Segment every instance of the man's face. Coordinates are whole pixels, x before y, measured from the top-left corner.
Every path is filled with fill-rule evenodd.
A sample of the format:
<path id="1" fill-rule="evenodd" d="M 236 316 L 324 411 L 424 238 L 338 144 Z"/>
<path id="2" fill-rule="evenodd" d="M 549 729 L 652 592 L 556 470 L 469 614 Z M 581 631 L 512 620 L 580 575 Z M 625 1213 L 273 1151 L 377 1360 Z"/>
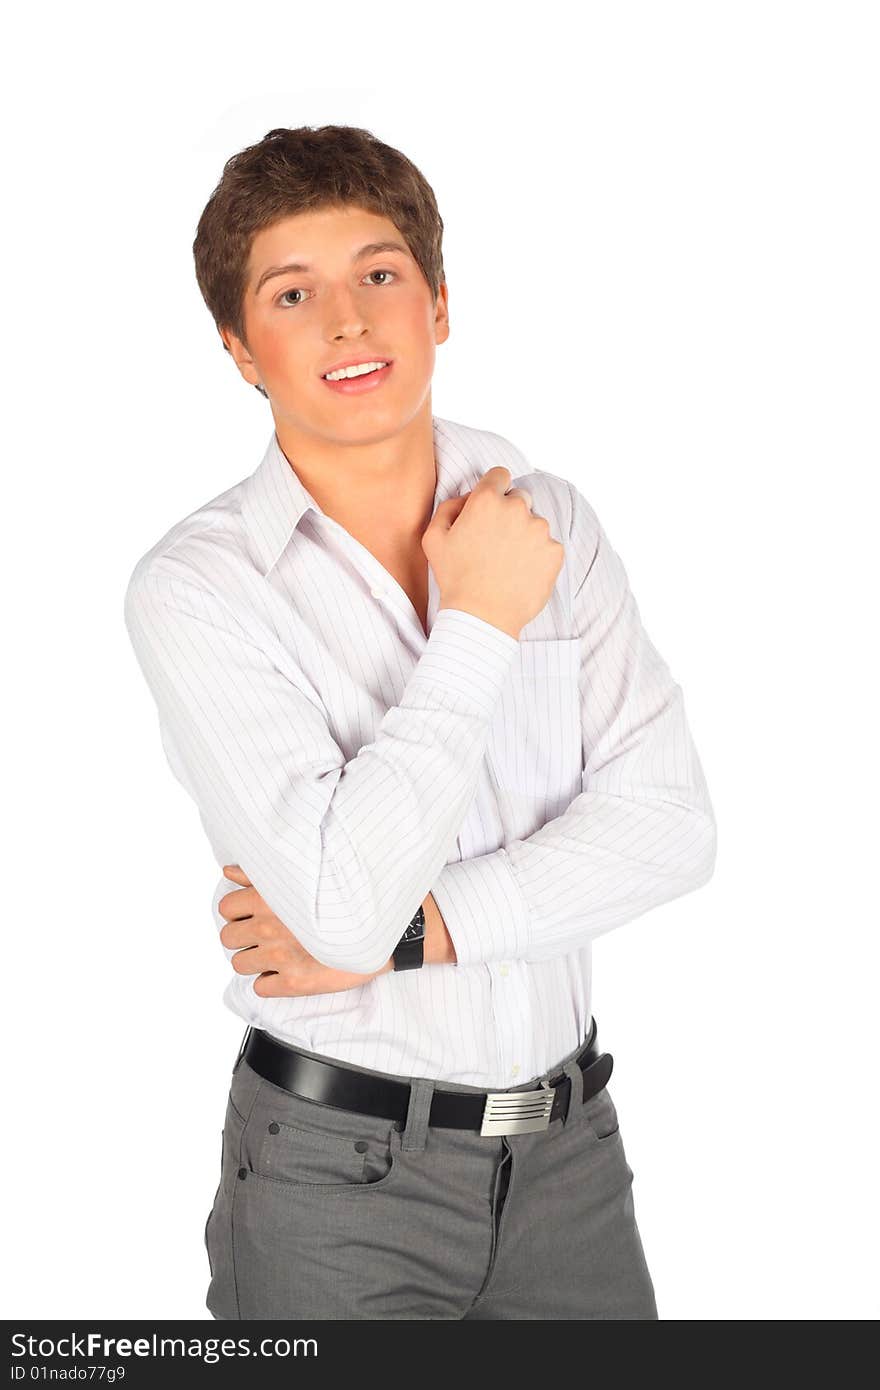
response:
<path id="1" fill-rule="evenodd" d="M 246 380 L 266 388 L 276 422 L 335 443 L 367 442 L 397 433 L 413 418 L 429 393 L 437 345 L 448 338 L 446 285 L 442 285 L 435 305 L 430 288 L 397 227 L 388 219 L 351 205 L 290 216 L 257 234 L 252 245 L 244 304 L 244 323 L 249 350 L 225 328 L 222 334 Z M 357 392 L 335 389 L 322 378 L 325 372 L 351 359 L 390 362 L 389 370 L 358 379 L 364 388 Z M 398 248 L 363 252 L 364 246 L 392 241 Z M 273 273 L 293 263 L 304 268 Z"/>

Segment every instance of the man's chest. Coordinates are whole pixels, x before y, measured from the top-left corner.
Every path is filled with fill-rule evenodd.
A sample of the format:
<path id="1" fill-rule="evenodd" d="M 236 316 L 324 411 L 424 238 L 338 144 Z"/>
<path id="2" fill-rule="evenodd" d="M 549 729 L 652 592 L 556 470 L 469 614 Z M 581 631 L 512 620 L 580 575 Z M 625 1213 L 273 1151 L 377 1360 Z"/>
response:
<path id="1" fill-rule="evenodd" d="M 429 592 L 429 569 L 427 559 L 420 545 L 414 548 L 400 546 L 389 549 L 383 545 L 362 540 L 361 543 L 399 586 L 412 604 L 427 638 L 428 632 L 427 616 Z"/>
<path id="2" fill-rule="evenodd" d="M 311 544 L 305 532 L 300 546 L 283 554 L 271 580 L 279 602 L 273 608 L 274 626 L 282 646 L 296 653 L 297 670 L 308 678 L 315 701 L 324 707 L 331 732 L 346 761 L 376 739 L 389 712 L 400 704 L 428 641 L 429 624 L 436 620 L 440 597 L 422 549 L 385 546 L 365 535 L 353 547 L 346 535 L 337 545 Z M 563 810 L 581 790 L 582 757 L 579 676 L 579 643 L 572 634 L 565 592 L 560 586 L 540 615 L 523 632 L 487 730 L 484 776 L 474 813 L 489 834 L 500 820 L 504 839 L 527 835 Z M 477 626 L 462 657 L 462 689 L 468 688 L 470 670 L 479 657 L 480 630 Z M 444 699 L 438 698 L 438 721 L 442 721 Z"/>

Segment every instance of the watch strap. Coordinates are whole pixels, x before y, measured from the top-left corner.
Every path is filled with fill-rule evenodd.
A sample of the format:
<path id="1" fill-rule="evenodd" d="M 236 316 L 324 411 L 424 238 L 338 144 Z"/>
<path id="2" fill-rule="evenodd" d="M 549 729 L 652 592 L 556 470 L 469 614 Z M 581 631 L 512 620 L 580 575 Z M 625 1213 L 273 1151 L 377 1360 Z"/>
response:
<path id="1" fill-rule="evenodd" d="M 407 927 L 393 953 L 394 970 L 397 971 L 422 967 L 424 963 L 425 918 L 424 910 L 421 903 L 415 915 Z"/>

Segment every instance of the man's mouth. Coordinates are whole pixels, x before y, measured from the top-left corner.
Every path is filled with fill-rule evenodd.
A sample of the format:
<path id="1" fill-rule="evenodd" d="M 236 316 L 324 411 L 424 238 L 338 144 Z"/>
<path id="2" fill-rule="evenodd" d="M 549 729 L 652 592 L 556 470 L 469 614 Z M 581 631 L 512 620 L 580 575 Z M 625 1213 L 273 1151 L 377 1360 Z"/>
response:
<path id="1" fill-rule="evenodd" d="M 322 379 L 329 388 L 338 394 L 355 395 L 370 392 L 379 388 L 388 378 L 392 369 L 392 359 L 376 359 L 369 362 L 360 363 L 323 374 Z"/>
<path id="2" fill-rule="evenodd" d="M 332 381 L 346 379 L 353 379 L 361 375 L 365 375 L 388 366 L 389 362 L 382 359 L 376 359 L 375 361 L 357 364 L 324 374 L 324 379 Z"/>

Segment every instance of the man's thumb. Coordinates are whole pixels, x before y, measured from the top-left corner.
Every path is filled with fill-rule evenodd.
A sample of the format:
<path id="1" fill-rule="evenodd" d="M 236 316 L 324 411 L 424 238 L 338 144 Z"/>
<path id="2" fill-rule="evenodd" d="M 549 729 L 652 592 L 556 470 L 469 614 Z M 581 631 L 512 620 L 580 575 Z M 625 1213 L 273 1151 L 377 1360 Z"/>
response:
<path id="1" fill-rule="evenodd" d="M 448 531 L 457 518 L 467 501 L 470 493 L 460 496 L 452 497 L 439 504 L 434 513 L 430 526 L 439 531 Z"/>

